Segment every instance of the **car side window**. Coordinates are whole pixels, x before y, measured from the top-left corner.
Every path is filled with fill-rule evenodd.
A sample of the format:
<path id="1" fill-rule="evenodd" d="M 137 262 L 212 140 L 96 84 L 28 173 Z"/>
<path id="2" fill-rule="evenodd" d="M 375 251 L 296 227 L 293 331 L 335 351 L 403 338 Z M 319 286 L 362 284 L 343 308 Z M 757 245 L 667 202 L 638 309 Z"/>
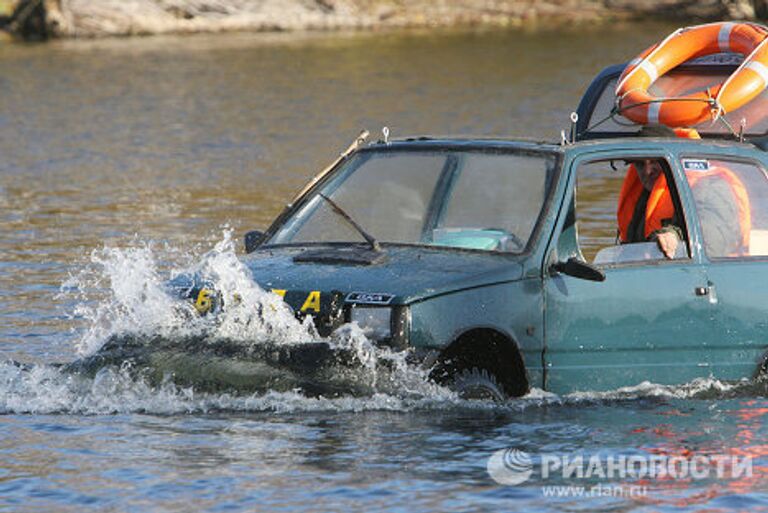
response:
<path id="1" fill-rule="evenodd" d="M 688 258 L 687 229 L 669 164 L 663 157 L 641 158 L 627 156 L 605 160 L 591 161 L 581 164 L 578 169 L 575 196 L 558 244 L 558 258 L 562 261 L 564 254 L 577 257 L 597 265 L 616 265 L 667 260 L 657 239 L 660 233 L 671 233 L 677 243 L 672 252 L 672 259 Z"/>
<path id="2" fill-rule="evenodd" d="M 693 195 L 700 224 L 705 251 L 709 258 L 735 258 L 755 256 L 768 256 L 768 175 L 764 168 L 755 163 L 732 160 L 699 158 L 681 158 L 681 163 Z"/>

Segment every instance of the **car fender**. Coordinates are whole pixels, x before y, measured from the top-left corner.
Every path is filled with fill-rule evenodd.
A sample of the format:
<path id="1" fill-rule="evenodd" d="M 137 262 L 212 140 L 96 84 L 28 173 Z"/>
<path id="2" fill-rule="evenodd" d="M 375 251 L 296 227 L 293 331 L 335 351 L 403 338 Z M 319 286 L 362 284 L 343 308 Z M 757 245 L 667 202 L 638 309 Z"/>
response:
<path id="1" fill-rule="evenodd" d="M 496 284 L 434 297 L 410 305 L 412 321 L 410 343 L 415 349 L 430 349 L 442 351 L 471 330 L 484 329 L 493 330 L 514 343 L 530 376 L 531 383 L 538 386 L 542 377 L 543 327 L 543 297 L 540 278 L 531 278 L 508 283 Z"/>

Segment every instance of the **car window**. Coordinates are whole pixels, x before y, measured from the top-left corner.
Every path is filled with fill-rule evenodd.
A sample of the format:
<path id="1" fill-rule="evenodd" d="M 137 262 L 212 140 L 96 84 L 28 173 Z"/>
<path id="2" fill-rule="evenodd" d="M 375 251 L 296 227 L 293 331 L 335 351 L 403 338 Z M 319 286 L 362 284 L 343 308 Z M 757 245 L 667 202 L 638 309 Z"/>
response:
<path id="1" fill-rule="evenodd" d="M 678 241 L 672 259 L 688 259 L 687 229 L 669 164 L 663 157 L 652 157 L 639 159 L 642 163 L 633 164 L 637 157 L 629 156 L 583 163 L 577 170 L 577 179 L 575 197 L 558 242 L 558 259 L 563 260 L 573 256 L 600 266 L 642 262 L 662 261 L 666 259 L 655 239 L 660 232 L 673 233 Z M 649 164 L 649 190 L 641 182 L 635 165 L 642 167 Z M 619 229 L 624 226 L 623 239 Z"/>
<path id="2" fill-rule="evenodd" d="M 559 160 L 555 154 L 499 150 L 427 149 L 423 151 L 386 150 L 359 152 L 304 201 L 303 205 L 291 214 L 270 239 L 269 244 L 361 242 L 361 234 L 339 215 L 324 196 L 340 207 L 359 225 L 380 242 L 401 243 L 504 252 L 523 252 L 541 215 Z"/>
<path id="3" fill-rule="evenodd" d="M 446 155 L 404 154 L 383 153 L 369 157 L 359 155 L 346 172 L 342 173 L 325 188 L 325 194 L 330 197 L 376 238 L 383 241 L 419 241 L 431 197 L 446 163 Z M 349 224 L 342 221 L 322 198 L 315 196 L 305 210 L 309 215 L 298 218 L 298 223 L 294 224 L 295 232 L 281 231 L 281 241 L 300 242 L 327 241 L 360 241 L 360 236 Z"/>
<path id="4" fill-rule="evenodd" d="M 694 197 L 706 254 L 711 258 L 733 258 L 755 256 L 768 256 L 768 176 L 764 168 L 754 163 L 704 158 L 682 158 L 681 164 Z"/>
<path id="5" fill-rule="evenodd" d="M 467 230 L 480 230 L 495 231 L 517 239 L 521 245 L 528 239 L 537 220 L 539 211 L 545 199 L 547 177 L 540 158 L 521 155 L 468 154 L 463 156 L 459 165 L 460 171 L 447 199 L 443 215 L 439 219 L 436 230 Z"/>

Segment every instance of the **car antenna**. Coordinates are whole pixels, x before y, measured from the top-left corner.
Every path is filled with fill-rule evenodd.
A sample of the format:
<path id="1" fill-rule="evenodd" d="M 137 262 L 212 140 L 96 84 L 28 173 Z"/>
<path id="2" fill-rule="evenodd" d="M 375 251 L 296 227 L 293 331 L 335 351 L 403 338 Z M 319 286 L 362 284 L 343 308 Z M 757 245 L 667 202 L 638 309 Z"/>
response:
<path id="1" fill-rule="evenodd" d="M 579 117 L 575 111 L 570 114 L 570 119 L 571 123 L 570 128 L 570 136 L 566 135 L 566 131 L 561 129 L 561 146 L 572 144 L 576 141 L 576 127 Z"/>
<path id="2" fill-rule="evenodd" d="M 743 143 L 744 141 L 744 136 L 746 125 L 746 118 L 742 117 L 740 121 L 740 125 L 738 134 L 738 138 L 739 142 Z"/>
<path id="3" fill-rule="evenodd" d="M 570 142 L 575 144 L 577 135 L 576 129 L 579 117 L 576 112 L 572 112 L 570 115 L 571 126 L 570 131 Z"/>
<path id="4" fill-rule="evenodd" d="M 372 250 L 377 252 L 381 252 L 381 247 L 377 240 L 363 229 L 358 223 L 353 220 L 351 216 L 336 203 L 328 197 L 322 193 L 318 193 L 319 196 L 329 203 L 329 204 L 335 212 L 349 223 L 354 229 L 358 231 L 369 244 Z"/>

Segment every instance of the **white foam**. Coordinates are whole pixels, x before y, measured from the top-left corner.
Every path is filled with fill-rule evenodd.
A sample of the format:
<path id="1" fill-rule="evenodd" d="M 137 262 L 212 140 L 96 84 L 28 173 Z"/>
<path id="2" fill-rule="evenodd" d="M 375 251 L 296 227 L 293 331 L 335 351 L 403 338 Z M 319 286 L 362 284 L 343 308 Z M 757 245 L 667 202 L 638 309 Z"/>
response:
<path id="1" fill-rule="evenodd" d="M 432 396 L 400 396 L 378 393 L 365 397 L 307 397 L 297 392 L 273 392 L 241 396 L 224 393 L 215 394 L 199 393 L 190 388 L 178 387 L 167 378 L 158 386 L 152 387 L 125 368 L 103 368 L 93 379 L 75 375 L 67 375 L 50 366 L 36 366 L 26 369 L 8 362 L 0 364 L 0 414 L 49 414 L 60 413 L 93 415 L 143 413 L 166 415 L 170 414 L 203 413 L 214 411 L 241 411 L 250 412 L 269 411 L 286 412 L 309 411 L 353 411 L 376 410 L 407 411 L 416 409 L 447 408 L 454 407 L 460 401 L 446 390 Z"/>
<path id="2" fill-rule="evenodd" d="M 226 338 L 247 343 L 256 343 L 268 340 L 274 343 L 295 343 L 318 337 L 311 320 L 298 321 L 279 296 L 262 290 L 252 279 L 249 270 L 236 256 L 231 231 L 226 229 L 223 239 L 199 259 L 199 263 L 190 267 L 178 267 L 161 274 L 158 263 L 163 260 L 151 243 L 137 243 L 127 248 L 105 247 L 92 252 L 88 263 L 82 271 L 68 280 L 62 287 L 63 292 L 74 292 L 80 295 L 80 303 L 73 314 L 82 319 L 86 327 L 76 344 L 78 354 L 85 356 L 95 353 L 111 336 L 126 333 L 172 337 L 203 335 Z M 167 279 L 180 274 L 197 274 L 212 284 L 220 292 L 227 307 L 221 315 L 202 317 L 194 315 L 191 302 L 172 296 L 166 288 Z"/>
<path id="3" fill-rule="evenodd" d="M 706 394 L 722 395 L 722 394 L 735 391 L 738 387 L 747 387 L 752 383 L 747 380 L 735 382 L 725 382 L 709 377 L 695 379 L 690 382 L 680 385 L 663 385 L 645 381 L 633 386 L 622 387 L 614 390 L 597 392 L 593 391 L 574 392 L 565 396 L 566 401 L 599 400 L 611 400 L 630 399 L 648 397 L 659 397 L 681 399 L 687 399 L 699 397 Z"/>
<path id="4" fill-rule="evenodd" d="M 144 413 L 162 415 L 219 412 L 259 412 L 272 411 L 281 413 L 331 411 L 335 412 L 449 410 L 463 409 L 503 412 L 521 412 L 530 408 L 578 406 L 585 403 L 622 401 L 646 398 L 695 399 L 716 399 L 730 396 L 743 387 L 743 394 L 754 395 L 754 384 L 749 382 L 725 383 L 711 378 L 695 380 L 682 386 L 659 385 L 647 382 L 606 392 L 577 392 L 562 397 L 536 388 L 524 397 L 501 403 L 460 400 L 454 393 L 435 385 L 424 386 L 423 381 L 415 387 L 406 380 L 397 382 L 397 393 L 380 391 L 366 397 L 307 397 L 296 391 L 282 392 L 271 391 L 248 395 L 234 395 L 226 393 L 200 393 L 190 388 L 176 386 L 168 379 L 153 387 L 127 368 L 103 368 L 94 378 L 65 374 L 53 367 L 41 365 L 23 368 L 9 362 L 0 363 L 0 414 L 54 414 L 59 413 L 93 415 Z"/>
<path id="5" fill-rule="evenodd" d="M 154 386 L 127 367 L 101 369 L 94 378 L 65 374 L 53 367 L 40 365 L 25 369 L 11 363 L 0 363 L 0 413 L 49 413 L 106 414 L 140 412 L 168 414 L 220 411 L 276 411 L 285 412 L 331 410 L 337 411 L 441 409 L 463 408 L 518 411 L 543 405 L 571 405 L 585 402 L 621 400 L 646 397 L 692 398 L 707 394 L 731 394 L 740 384 L 728 384 L 712 379 L 701 379 L 682 386 L 659 385 L 647 382 L 606 392 L 583 391 L 560 396 L 534 388 L 527 396 L 501 404 L 478 401 L 462 401 L 452 392 L 429 381 L 427 370 L 406 364 L 405 353 L 381 348 L 371 342 L 357 325 L 351 324 L 339 328 L 327 341 L 332 346 L 352 351 L 360 363 L 355 379 L 363 379 L 371 395 L 364 397 L 307 397 L 295 391 L 236 395 L 224 393 L 204 393 L 175 385 L 169 378 Z M 75 342 L 81 355 L 93 355 L 111 336 L 127 333 L 172 336 L 204 335 L 213 339 L 221 337 L 247 345 L 263 341 L 293 344 L 320 339 L 310 319 L 299 322 L 279 296 L 262 290 L 253 280 L 249 270 L 236 256 L 231 231 L 226 230 L 221 241 L 199 258 L 175 249 L 137 242 L 126 248 L 106 247 L 93 252 L 85 269 L 65 283 L 64 293 L 77 295 L 82 301 L 76 312 L 85 326 Z M 165 288 L 168 278 L 183 273 L 197 273 L 209 281 L 223 296 L 226 307 L 220 315 L 201 317 L 193 314 L 189 301 L 176 298 Z M 199 262 L 192 265 L 159 265 L 171 254 L 174 261 Z M 386 372 L 380 371 L 382 361 L 386 361 Z"/>
<path id="6" fill-rule="evenodd" d="M 105 247 L 93 252 L 83 271 L 70 278 L 62 289 L 64 293 L 76 293 L 81 301 L 75 312 L 86 326 L 75 342 L 79 356 L 95 354 L 111 337 L 126 334 L 172 338 L 196 337 L 213 342 L 224 338 L 229 343 L 241 343 L 245 350 L 259 343 L 282 344 L 298 344 L 323 340 L 333 347 L 350 351 L 360 364 L 354 371 L 354 380 L 377 393 L 386 393 L 398 398 L 453 397 L 452 393 L 428 380 L 428 370 L 406 364 L 406 354 L 374 345 L 356 324 L 344 325 L 326 339 L 320 337 L 309 317 L 299 322 L 280 296 L 261 289 L 253 279 L 250 271 L 237 256 L 231 230 L 225 230 L 222 239 L 197 259 L 169 248 L 174 258 L 185 261 L 197 261 L 192 265 L 173 266 L 163 272 L 159 263 L 166 259 L 169 249 L 135 240 L 128 248 Z M 177 298 L 167 288 L 168 279 L 182 275 L 197 275 L 221 294 L 225 308 L 216 315 L 197 316 L 189 300 Z M 385 372 L 378 364 L 386 360 Z"/>

